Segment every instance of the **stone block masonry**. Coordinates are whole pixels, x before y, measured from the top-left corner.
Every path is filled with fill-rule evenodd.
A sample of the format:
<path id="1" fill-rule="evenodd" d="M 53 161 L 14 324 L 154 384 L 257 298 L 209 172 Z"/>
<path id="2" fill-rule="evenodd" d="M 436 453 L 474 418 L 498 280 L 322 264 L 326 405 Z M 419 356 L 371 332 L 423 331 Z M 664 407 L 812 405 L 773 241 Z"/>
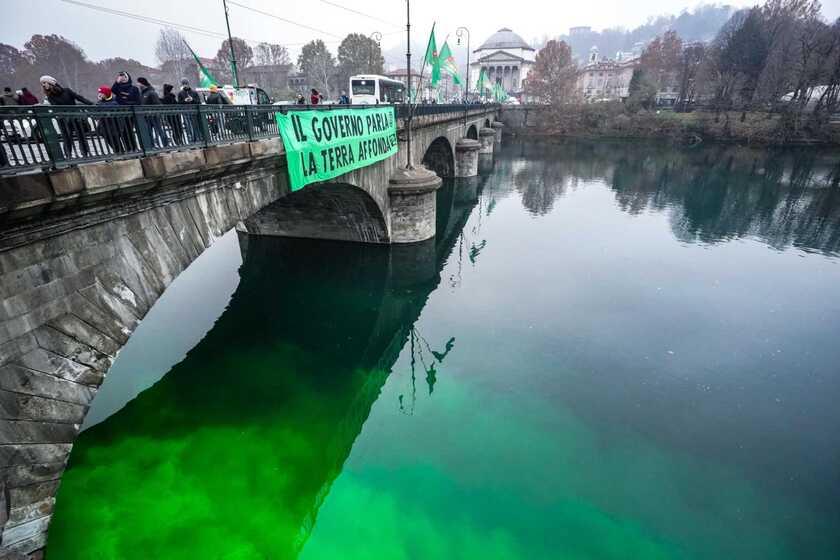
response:
<path id="1" fill-rule="evenodd" d="M 216 166 L 208 165 L 202 150 L 164 154 L 141 160 L 86 165 L 46 175 L 4 179 L 2 187 L 14 186 L 11 197 L 4 190 L 5 222 L 0 237 L 0 511 L 0 559 L 21 554 L 36 559 L 44 547 L 58 485 L 74 441 L 89 406 L 120 348 L 168 285 L 206 248 L 237 223 L 287 193 L 283 157 L 274 152 L 251 158 L 251 146 L 243 144 L 235 150 L 215 152 Z"/>

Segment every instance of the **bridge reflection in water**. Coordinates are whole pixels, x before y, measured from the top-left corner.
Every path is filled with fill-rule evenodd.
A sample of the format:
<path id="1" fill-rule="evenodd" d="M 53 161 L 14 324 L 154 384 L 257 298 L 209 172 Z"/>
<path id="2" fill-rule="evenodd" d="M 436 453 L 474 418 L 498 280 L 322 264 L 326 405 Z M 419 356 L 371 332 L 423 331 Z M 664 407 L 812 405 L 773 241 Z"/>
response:
<path id="1" fill-rule="evenodd" d="M 389 373 L 407 341 L 415 342 L 413 327 L 430 293 L 440 284 L 440 272 L 478 198 L 457 195 L 453 181 L 438 191 L 438 235 L 428 242 L 406 245 L 376 246 L 325 241 L 239 235 L 243 259 L 239 284 L 228 306 L 206 337 L 160 380 L 117 413 L 80 435 L 61 485 L 50 530 L 49 552 L 59 558 L 94 557 L 146 558 L 185 557 L 295 557 L 311 533 L 320 506 L 343 465 Z M 453 341 L 433 341 L 451 350 Z M 433 373 L 425 375 L 432 390 Z"/>

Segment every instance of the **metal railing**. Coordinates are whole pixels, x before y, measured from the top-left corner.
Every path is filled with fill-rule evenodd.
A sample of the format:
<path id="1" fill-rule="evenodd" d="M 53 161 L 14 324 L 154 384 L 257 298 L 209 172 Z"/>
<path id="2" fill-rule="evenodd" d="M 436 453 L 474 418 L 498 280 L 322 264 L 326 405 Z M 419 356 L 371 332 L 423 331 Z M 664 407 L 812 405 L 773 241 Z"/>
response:
<path id="1" fill-rule="evenodd" d="M 267 138 L 280 137 L 275 114 L 299 110 L 319 110 L 328 111 L 341 108 L 372 109 L 377 105 L 169 105 L 118 107 L 37 105 L 33 106 L 0 106 L 0 174 L 17 174 L 28 171 L 63 168 L 81 163 L 134 158 L 165 152 Z M 464 117 L 469 113 L 488 112 L 496 107 L 487 105 L 417 105 L 413 116 L 452 112 Z M 409 110 L 408 105 L 394 105 L 395 117 L 406 118 Z"/>
<path id="2" fill-rule="evenodd" d="M 494 111 L 500 107 L 496 104 L 419 104 L 414 106 L 414 117 L 450 113 L 454 113 L 462 117 L 471 114 L 479 114 Z M 396 105 L 397 118 L 407 118 L 409 110 L 408 105 Z"/>

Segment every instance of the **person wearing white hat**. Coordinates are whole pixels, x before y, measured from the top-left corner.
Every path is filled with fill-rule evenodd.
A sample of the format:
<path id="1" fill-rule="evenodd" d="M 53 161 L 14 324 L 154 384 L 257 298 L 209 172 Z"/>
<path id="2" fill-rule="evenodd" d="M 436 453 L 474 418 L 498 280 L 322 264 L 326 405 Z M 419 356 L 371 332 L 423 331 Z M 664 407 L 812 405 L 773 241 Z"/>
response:
<path id="1" fill-rule="evenodd" d="M 64 143 L 64 158 L 70 158 L 75 147 L 74 138 L 78 137 L 78 150 L 84 156 L 88 156 L 89 150 L 85 135 L 86 120 L 79 118 L 57 117 L 59 127 Z M 49 105 L 66 106 L 75 106 L 77 101 L 85 105 L 93 105 L 93 103 L 71 89 L 61 86 L 54 77 L 45 74 L 39 80 Z"/>

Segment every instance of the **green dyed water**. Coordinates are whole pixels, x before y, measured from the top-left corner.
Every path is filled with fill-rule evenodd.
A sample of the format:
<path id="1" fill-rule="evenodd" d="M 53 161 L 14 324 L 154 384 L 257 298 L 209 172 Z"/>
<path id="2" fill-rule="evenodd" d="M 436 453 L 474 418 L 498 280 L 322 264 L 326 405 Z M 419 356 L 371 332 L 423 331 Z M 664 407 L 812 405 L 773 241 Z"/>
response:
<path id="1" fill-rule="evenodd" d="M 48 547 L 50 560 L 83 558 L 518 559 L 779 559 L 840 557 L 840 406 L 840 193 L 835 156 L 812 150 L 771 152 L 722 147 L 679 148 L 627 142 L 570 142 L 556 145 L 506 144 L 474 202 L 460 202 L 450 185 L 438 195 L 438 235 L 435 242 L 393 249 L 316 242 L 243 238 L 228 237 L 208 255 L 224 279 L 238 267 L 238 283 L 194 281 L 221 311 L 214 323 L 200 302 L 182 306 L 178 317 L 150 313 L 100 391 L 106 412 L 91 411 L 101 421 L 80 435 L 59 492 Z M 199 339 L 184 358 L 165 341 Z M 163 375 L 161 353 L 179 362 Z M 119 383 L 130 372 L 141 382 Z"/>

